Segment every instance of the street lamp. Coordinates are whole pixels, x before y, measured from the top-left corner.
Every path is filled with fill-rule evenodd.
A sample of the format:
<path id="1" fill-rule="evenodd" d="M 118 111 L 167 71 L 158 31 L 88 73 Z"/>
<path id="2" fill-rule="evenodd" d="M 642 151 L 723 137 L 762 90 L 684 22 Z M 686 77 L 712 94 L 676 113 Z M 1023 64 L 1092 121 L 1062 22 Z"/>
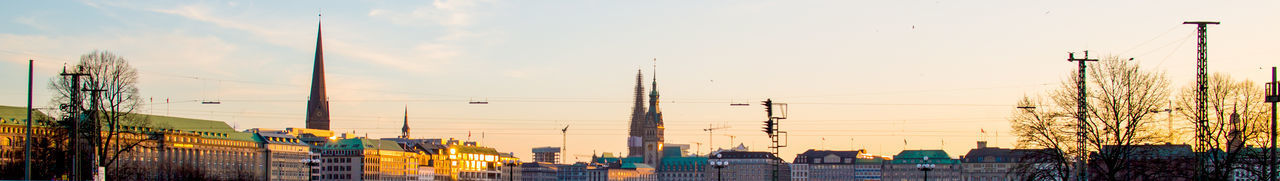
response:
<path id="1" fill-rule="evenodd" d="M 924 181 L 928 181 L 928 172 L 933 170 L 936 166 L 933 164 L 929 164 L 928 162 L 928 158 L 929 157 L 925 156 L 922 163 L 916 165 L 917 169 L 923 172 L 923 179 Z"/>
<path id="2" fill-rule="evenodd" d="M 716 154 L 716 160 L 709 161 L 709 165 L 710 165 L 717 169 L 717 177 L 716 177 L 718 181 L 723 180 L 721 170 L 729 165 L 729 162 L 720 160 L 720 158 L 723 156 L 719 154 Z"/>

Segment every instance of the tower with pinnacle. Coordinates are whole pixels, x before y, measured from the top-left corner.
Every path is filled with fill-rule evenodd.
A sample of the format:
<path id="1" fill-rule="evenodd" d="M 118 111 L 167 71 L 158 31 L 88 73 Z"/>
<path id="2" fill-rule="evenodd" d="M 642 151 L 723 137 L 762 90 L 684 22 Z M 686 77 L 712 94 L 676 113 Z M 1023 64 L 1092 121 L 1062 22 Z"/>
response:
<path id="1" fill-rule="evenodd" d="M 629 157 L 639 157 L 644 155 L 643 139 L 647 133 L 646 128 L 647 123 L 644 99 L 644 89 L 642 81 L 642 71 L 637 70 L 633 109 L 630 121 L 629 137 L 627 138 L 628 154 Z"/>
<path id="2" fill-rule="evenodd" d="M 655 72 L 647 106 L 644 99 L 643 75 L 639 69 L 636 76 L 636 83 L 634 93 L 634 103 L 630 123 L 629 136 L 627 139 L 628 153 L 627 157 L 639 157 L 643 158 L 643 163 L 654 167 L 658 167 L 663 156 L 664 136 L 665 129 L 663 125 L 662 115 L 659 106 L 659 95 L 657 90 L 656 75 Z"/>
<path id="3" fill-rule="evenodd" d="M 402 134 L 400 137 L 400 138 L 409 139 L 410 137 L 410 129 L 408 124 L 407 113 L 407 106 L 405 107 L 404 118 L 404 123 L 402 127 Z"/>
<path id="4" fill-rule="evenodd" d="M 327 99 L 325 84 L 324 71 L 321 27 L 318 22 L 317 31 L 317 37 L 312 81 L 308 103 L 306 119 L 306 128 L 313 129 L 330 130 L 329 105 Z"/>
<path id="5" fill-rule="evenodd" d="M 648 110 L 645 114 L 645 118 L 647 123 L 646 127 L 647 134 L 643 137 L 644 151 L 644 163 L 654 167 L 659 167 L 663 157 L 664 135 L 665 130 L 659 103 L 659 94 L 657 89 L 656 76 L 656 62 L 655 65 L 652 86 L 650 92 Z"/>

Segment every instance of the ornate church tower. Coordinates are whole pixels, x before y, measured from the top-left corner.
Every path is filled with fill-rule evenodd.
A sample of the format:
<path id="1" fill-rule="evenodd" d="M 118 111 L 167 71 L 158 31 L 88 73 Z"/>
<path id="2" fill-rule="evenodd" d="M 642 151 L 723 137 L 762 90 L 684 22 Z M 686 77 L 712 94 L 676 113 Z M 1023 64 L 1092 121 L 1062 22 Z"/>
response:
<path id="1" fill-rule="evenodd" d="M 654 78 L 649 96 L 649 103 L 648 110 L 646 114 L 646 118 L 648 123 L 646 132 L 649 132 L 643 137 L 644 147 L 644 159 L 645 163 L 656 168 L 659 167 L 663 156 L 664 136 L 665 129 L 659 104 L 659 94 L 657 90 L 656 75 L 656 65 L 655 67 Z"/>
<path id="2" fill-rule="evenodd" d="M 637 70 L 636 81 L 634 96 L 634 100 L 633 111 L 630 122 L 629 136 L 627 137 L 628 157 L 635 157 L 644 156 L 643 138 L 647 132 L 646 129 L 648 121 L 646 116 L 643 93 L 644 93 L 644 89 L 642 85 L 642 74 L 640 70 Z"/>
<path id="3" fill-rule="evenodd" d="M 329 130 L 330 126 L 329 108 L 326 91 L 325 92 L 324 70 L 320 24 L 318 22 L 317 39 L 313 72 L 313 76 L 308 103 L 306 119 L 306 128 L 311 129 Z"/>

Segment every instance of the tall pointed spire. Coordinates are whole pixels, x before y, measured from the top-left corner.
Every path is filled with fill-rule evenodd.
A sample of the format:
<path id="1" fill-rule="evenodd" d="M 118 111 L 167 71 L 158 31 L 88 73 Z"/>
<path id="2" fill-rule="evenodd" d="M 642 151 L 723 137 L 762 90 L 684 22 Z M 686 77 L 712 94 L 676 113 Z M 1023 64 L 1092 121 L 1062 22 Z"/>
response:
<path id="1" fill-rule="evenodd" d="M 317 37 L 312 82 L 308 104 L 306 120 L 306 127 L 309 129 L 315 129 L 330 130 L 330 125 L 329 108 L 325 86 L 323 57 L 321 25 L 318 21 L 317 30 Z"/>
<path id="2" fill-rule="evenodd" d="M 646 129 L 648 124 L 646 119 L 644 99 L 643 95 L 644 91 L 642 75 L 642 70 L 637 69 L 636 81 L 634 95 L 634 99 L 633 112 L 631 116 L 629 135 L 627 139 L 628 152 L 628 156 L 636 157 L 643 156 L 644 149 L 643 146 L 643 139 L 647 133 Z"/>
<path id="3" fill-rule="evenodd" d="M 407 113 L 407 105 L 405 106 L 404 119 L 404 124 L 402 128 L 402 133 L 401 138 L 407 139 L 410 138 L 410 134 L 409 133 L 410 129 L 408 124 Z"/>
<path id="4" fill-rule="evenodd" d="M 647 125 L 645 125 L 648 132 L 644 139 L 645 150 L 644 153 L 644 161 L 645 163 L 655 167 L 659 167 L 663 156 L 663 149 L 665 138 L 665 130 L 659 103 L 659 97 L 656 80 L 656 57 L 654 60 L 654 77 L 650 91 L 648 110 L 645 115 Z"/>

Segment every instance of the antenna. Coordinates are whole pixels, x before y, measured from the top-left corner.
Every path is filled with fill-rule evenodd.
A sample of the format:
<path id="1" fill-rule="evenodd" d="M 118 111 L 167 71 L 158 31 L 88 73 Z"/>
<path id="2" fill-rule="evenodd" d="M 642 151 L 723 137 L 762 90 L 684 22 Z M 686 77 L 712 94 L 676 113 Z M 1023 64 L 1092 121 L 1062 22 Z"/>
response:
<path id="1" fill-rule="evenodd" d="M 655 82 L 656 80 L 657 75 L 656 70 L 656 58 L 653 58 L 653 78 Z"/>

